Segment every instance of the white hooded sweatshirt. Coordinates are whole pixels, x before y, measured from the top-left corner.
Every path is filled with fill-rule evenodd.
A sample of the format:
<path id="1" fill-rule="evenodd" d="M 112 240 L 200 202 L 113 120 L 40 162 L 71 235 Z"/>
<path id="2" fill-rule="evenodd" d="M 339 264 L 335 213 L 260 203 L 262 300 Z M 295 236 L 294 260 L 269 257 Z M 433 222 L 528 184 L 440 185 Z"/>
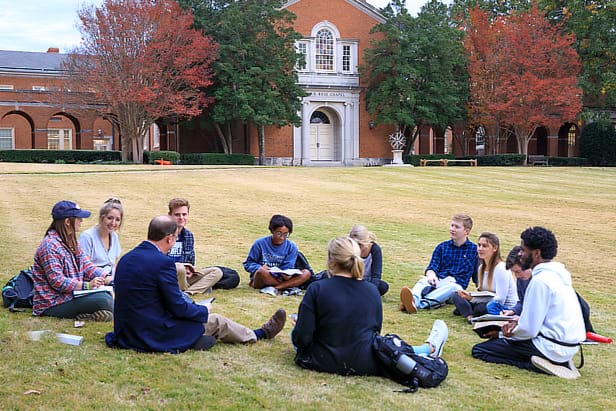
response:
<path id="1" fill-rule="evenodd" d="M 564 265 L 558 262 L 547 262 L 536 265 L 532 271 L 532 278 L 525 293 L 522 310 L 517 327 L 514 329 L 512 339 L 519 340 L 532 339 L 537 349 L 553 362 L 567 362 L 576 354 L 579 348 L 578 346 L 569 347 L 552 342 L 542 337 L 539 333 L 561 342 L 570 343 L 578 343 L 586 339 L 585 327 L 579 302 L 573 287 L 570 273 L 565 269 Z"/>

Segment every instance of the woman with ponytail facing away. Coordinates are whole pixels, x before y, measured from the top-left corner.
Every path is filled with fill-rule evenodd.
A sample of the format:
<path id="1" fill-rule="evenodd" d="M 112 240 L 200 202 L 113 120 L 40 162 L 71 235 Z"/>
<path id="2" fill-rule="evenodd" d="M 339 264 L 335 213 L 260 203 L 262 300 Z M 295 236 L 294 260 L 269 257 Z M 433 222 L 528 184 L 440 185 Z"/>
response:
<path id="1" fill-rule="evenodd" d="M 368 282 L 363 280 L 364 268 L 360 247 L 356 241 L 348 237 L 339 237 L 329 241 L 327 253 L 327 266 L 332 277 L 311 284 L 301 302 L 296 323 L 291 335 L 292 341 L 296 349 L 295 363 L 301 367 L 317 371 L 348 375 L 383 375 L 383 368 L 373 351 L 373 342 L 381 332 L 382 322 L 382 302 L 378 289 Z M 411 346 L 415 354 L 436 357 L 441 355 L 448 333 L 446 324 L 440 320 L 436 320 L 428 338 L 422 346 Z"/>
<path id="2" fill-rule="evenodd" d="M 362 281 L 364 269 L 360 248 L 357 242 L 348 237 L 339 237 L 328 242 L 327 265 L 331 278 L 315 282 L 310 285 L 300 305 L 296 325 L 292 333 L 292 340 L 297 350 L 295 361 L 301 367 L 319 371 L 347 375 L 378 375 L 378 363 L 372 352 L 372 342 L 375 336 L 380 334 L 382 322 L 382 305 L 380 295 L 376 287 L 366 281 Z"/>

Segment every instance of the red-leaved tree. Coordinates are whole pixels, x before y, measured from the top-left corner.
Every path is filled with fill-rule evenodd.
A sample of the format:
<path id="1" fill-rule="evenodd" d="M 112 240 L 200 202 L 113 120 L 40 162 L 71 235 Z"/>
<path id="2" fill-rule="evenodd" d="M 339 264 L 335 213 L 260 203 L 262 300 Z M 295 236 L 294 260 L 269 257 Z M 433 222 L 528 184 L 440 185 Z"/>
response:
<path id="1" fill-rule="evenodd" d="M 515 134 L 519 153 L 526 154 L 529 142 L 538 127 L 545 127 L 552 131 L 557 130 L 564 122 L 573 122 L 582 109 L 582 91 L 578 85 L 578 77 L 581 67 L 579 57 L 573 46 L 575 39 L 573 35 L 564 34 L 560 25 L 551 25 L 535 4 L 529 12 L 516 12 L 508 16 L 499 16 L 490 21 L 485 13 L 476 10 L 472 12 L 466 30 L 473 37 L 471 42 L 467 39 L 467 49 L 471 57 L 471 77 L 472 113 L 475 119 L 483 122 L 493 130 L 506 128 Z"/>
<path id="2" fill-rule="evenodd" d="M 67 68 L 73 73 L 70 77 L 76 89 L 87 90 L 95 95 L 99 111 L 116 124 L 120 131 L 123 160 L 128 160 L 131 153 L 133 162 L 142 162 L 144 141 L 149 128 L 157 119 L 172 116 L 184 118 L 198 115 L 211 100 L 205 93 L 205 88 L 211 84 L 212 72 L 210 66 L 216 55 L 217 47 L 213 40 L 192 28 L 193 16 L 189 11 L 184 11 L 174 0 L 105 0 L 100 7 L 84 6 L 78 13 L 81 24 L 82 41 L 80 47 L 67 58 Z"/>
<path id="3" fill-rule="evenodd" d="M 476 127 L 483 127 L 486 132 L 486 152 L 495 153 L 497 148 L 503 122 L 499 117 L 500 113 L 494 111 L 493 106 L 496 102 L 496 95 L 495 90 L 499 82 L 499 77 L 506 68 L 506 62 L 502 53 L 497 53 L 499 36 L 502 31 L 502 20 L 490 20 L 488 13 L 478 7 L 469 10 L 467 23 L 462 25 L 466 33 L 463 43 L 469 59 L 468 69 L 470 81 L 470 96 L 468 110 L 468 116 L 469 128 L 465 130 L 469 138 L 475 134 Z"/>

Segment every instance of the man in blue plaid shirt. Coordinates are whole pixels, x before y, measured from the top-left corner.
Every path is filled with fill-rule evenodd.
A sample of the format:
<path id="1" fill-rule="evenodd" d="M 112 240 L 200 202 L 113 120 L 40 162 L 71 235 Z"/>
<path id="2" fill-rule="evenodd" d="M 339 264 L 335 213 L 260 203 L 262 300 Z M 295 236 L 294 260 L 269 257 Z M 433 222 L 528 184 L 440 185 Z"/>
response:
<path id="1" fill-rule="evenodd" d="M 418 309 L 437 308 L 449 302 L 457 291 L 466 289 L 477 267 L 478 259 L 477 246 L 467 238 L 472 228 L 473 222 L 470 216 L 462 214 L 455 214 L 450 224 L 450 240 L 440 243 L 433 252 L 431 261 L 425 271 L 425 275 L 411 288 L 403 287 L 400 293 L 401 304 L 400 309 L 409 313 L 416 313 Z"/>

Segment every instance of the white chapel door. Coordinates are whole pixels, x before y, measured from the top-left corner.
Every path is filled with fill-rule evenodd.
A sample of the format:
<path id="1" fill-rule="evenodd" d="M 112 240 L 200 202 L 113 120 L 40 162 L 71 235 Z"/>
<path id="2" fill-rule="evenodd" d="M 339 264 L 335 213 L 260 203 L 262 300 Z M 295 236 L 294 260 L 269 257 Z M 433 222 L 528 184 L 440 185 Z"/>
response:
<path id="1" fill-rule="evenodd" d="M 310 125 L 310 159 L 314 161 L 330 161 L 334 160 L 334 133 L 333 126 L 325 113 L 317 111 L 311 116 Z"/>

